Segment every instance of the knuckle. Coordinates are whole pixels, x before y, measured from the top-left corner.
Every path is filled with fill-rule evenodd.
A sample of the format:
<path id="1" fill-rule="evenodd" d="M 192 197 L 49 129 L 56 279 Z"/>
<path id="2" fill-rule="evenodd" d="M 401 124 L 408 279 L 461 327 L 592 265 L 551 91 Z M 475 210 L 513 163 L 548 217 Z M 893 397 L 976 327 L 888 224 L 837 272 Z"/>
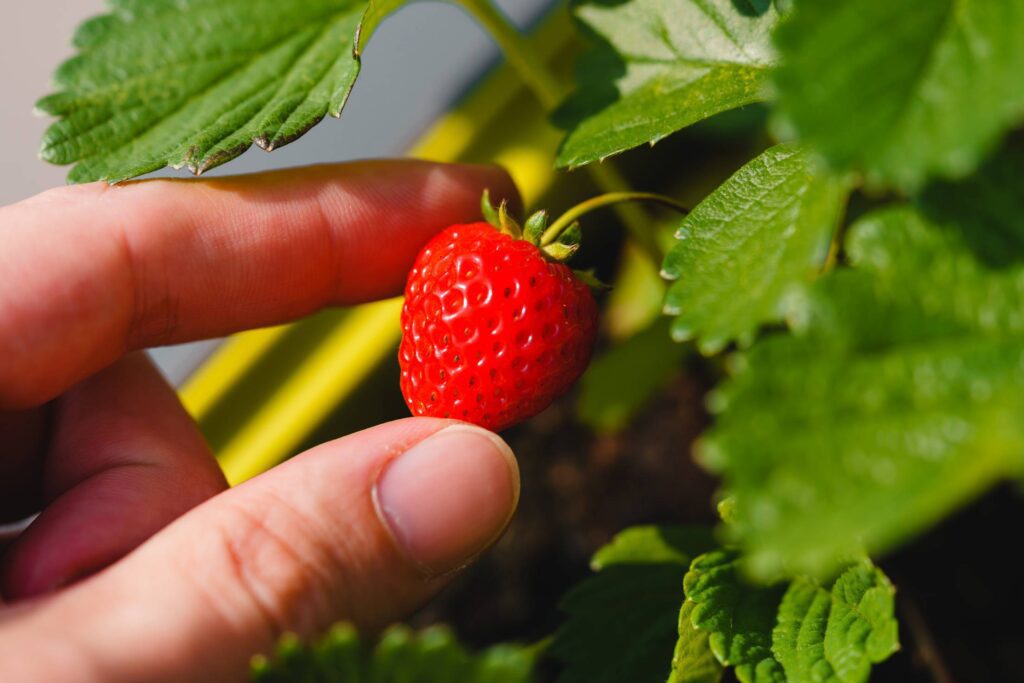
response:
<path id="1" fill-rule="evenodd" d="M 148 346 L 158 346 L 172 341 L 180 325 L 179 303 L 172 291 L 171 283 L 166 264 L 159 261 L 149 262 L 142 257 L 133 237 L 132 229 L 123 223 L 119 232 L 122 263 L 132 297 L 132 302 L 125 340 L 126 349 L 133 349 Z M 155 250 L 159 254 L 163 250 Z"/>

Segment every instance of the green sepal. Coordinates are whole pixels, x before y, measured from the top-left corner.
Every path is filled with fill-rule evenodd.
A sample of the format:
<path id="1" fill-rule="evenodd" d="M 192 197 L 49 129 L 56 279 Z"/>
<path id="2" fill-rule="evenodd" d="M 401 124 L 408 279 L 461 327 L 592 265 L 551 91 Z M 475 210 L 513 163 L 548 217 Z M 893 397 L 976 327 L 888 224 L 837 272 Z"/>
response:
<path id="1" fill-rule="evenodd" d="M 481 212 L 486 222 L 498 229 L 498 230 L 519 240 L 523 236 L 522 229 L 517 222 L 508 212 L 507 200 L 503 200 L 496 210 L 490 198 L 489 190 L 485 189 L 481 199 Z"/>
<path id="2" fill-rule="evenodd" d="M 532 244 L 539 247 L 541 238 L 548 226 L 548 215 L 546 211 L 541 210 L 534 213 L 527 219 L 524 225 L 524 238 Z"/>
<path id="3" fill-rule="evenodd" d="M 497 211 L 490 198 L 489 189 L 484 189 L 481 199 L 481 213 L 485 221 L 495 227 L 500 228 L 499 217 Z"/>
<path id="4" fill-rule="evenodd" d="M 504 233 L 509 235 L 516 239 L 520 239 L 524 236 L 522 229 L 518 222 L 508 213 L 507 201 L 503 200 L 499 206 L 498 213 L 499 229 Z"/>
<path id="5" fill-rule="evenodd" d="M 556 241 L 540 248 L 551 258 L 560 262 L 564 262 L 571 258 L 580 247 L 582 238 L 582 231 L 579 222 L 573 222 L 561 232 Z"/>

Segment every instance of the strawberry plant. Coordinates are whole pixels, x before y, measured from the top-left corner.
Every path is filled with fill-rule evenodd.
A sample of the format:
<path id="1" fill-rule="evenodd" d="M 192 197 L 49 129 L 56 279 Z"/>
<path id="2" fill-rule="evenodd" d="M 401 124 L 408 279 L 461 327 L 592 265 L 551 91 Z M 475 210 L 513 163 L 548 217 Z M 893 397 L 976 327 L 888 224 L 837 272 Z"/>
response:
<path id="1" fill-rule="evenodd" d="M 521 79 L 562 132 L 558 147 L 545 150 L 566 180 L 586 173 L 597 197 L 550 224 L 536 213 L 521 228 L 507 212 L 484 208 L 491 223 L 453 227 L 427 245 L 409 278 L 401 348 L 402 388 L 413 413 L 467 418 L 496 429 L 538 413 L 583 372 L 596 334 L 595 299 L 568 267 L 597 268 L 613 289 L 596 297 L 606 312 L 595 358 L 577 390 L 578 418 L 598 433 L 615 433 L 642 417 L 673 377 L 685 372 L 706 379 L 710 423 L 691 451 L 719 488 L 702 505 L 721 514 L 715 529 L 674 518 L 624 529 L 593 555 L 591 575 L 566 594 L 563 624 L 533 647 L 507 646 L 470 656 L 446 631 L 389 631 L 373 649 L 344 626 L 313 646 L 286 641 L 277 659 L 260 659 L 254 671 L 261 680 L 539 681 L 553 666 L 562 683 L 822 681 L 906 680 L 881 668 L 909 636 L 925 680 L 951 680 L 920 609 L 899 602 L 914 585 L 885 572 L 891 556 L 1024 469 L 1024 149 L 1016 129 L 1024 120 L 1024 0 L 575 0 L 569 4 L 580 47 L 573 86 L 488 0 L 456 0 L 490 32 Z M 294 141 L 326 115 L 341 115 L 374 31 L 403 0 L 110 0 L 112 12 L 83 25 L 74 39 L 78 54 L 58 69 L 57 91 L 38 106 L 58 119 L 44 137 L 43 158 L 72 166 L 71 181 L 121 181 L 170 165 L 202 173 L 257 145 L 269 151 Z M 619 206 L 625 239 L 592 239 L 606 223 L 573 222 L 582 210 L 657 190 L 692 209 L 670 220 L 637 205 Z M 688 137 L 711 149 L 701 157 L 657 152 Z M 986 549 L 993 563 L 1017 563 L 1009 535 Z M 1015 661 L 991 663 L 992 679 L 1009 680 L 1021 671 Z M 677 443 L 674 458 L 689 458 L 689 445 Z M 497 353 L 517 344 L 521 352 L 496 360 Z M 491 322 L 505 328 L 481 341 Z M 1022 643 L 1018 628 L 1005 652 Z"/>

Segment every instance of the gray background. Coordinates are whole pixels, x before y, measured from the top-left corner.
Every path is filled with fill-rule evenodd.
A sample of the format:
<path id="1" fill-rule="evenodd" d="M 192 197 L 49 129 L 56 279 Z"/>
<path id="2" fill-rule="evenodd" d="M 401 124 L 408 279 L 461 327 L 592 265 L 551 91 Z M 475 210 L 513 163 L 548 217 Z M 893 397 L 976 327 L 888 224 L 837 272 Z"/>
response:
<path id="1" fill-rule="evenodd" d="M 403 9 L 383 23 L 364 55 L 363 70 L 341 120 L 328 119 L 300 140 L 269 155 L 254 146 L 242 158 L 209 173 L 239 173 L 316 163 L 401 154 L 498 56 L 490 38 L 459 8 L 440 2 L 417 2 Z M 12 203 L 63 183 L 67 169 L 46 164 L 36 157 L 41 136 L 50 120 L 33 115 L 33 102 L 49 92 L 50 75 L 62 60 L 71 56 L 70 39 L 79 22 L 104 10 L 103 0 L 31 0 L 24 2 L 7 2 L 0 14 L 0 205 Z M 155 357 L 171 380 L 178 383 L 212 350 L 209 343 L 156 351 Z M 532 22 L 553 0 L 498 0 L 500 4 L 521 27 Z M 167 171 L 156 175 L 187 175 L 186 171 Z"/>

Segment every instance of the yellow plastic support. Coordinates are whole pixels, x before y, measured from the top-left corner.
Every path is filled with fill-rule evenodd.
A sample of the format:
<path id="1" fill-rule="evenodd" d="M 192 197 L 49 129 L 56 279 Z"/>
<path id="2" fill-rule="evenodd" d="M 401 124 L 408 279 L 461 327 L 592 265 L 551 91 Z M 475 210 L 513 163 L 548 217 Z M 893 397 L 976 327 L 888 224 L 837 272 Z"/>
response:
<path id="1" fill-rule="evenodd" d="M 298 445 L 305 435 L 330 413 L 341 397 L 348 393 L 369 375 L 386 355 L 393 352 L 400 335 L 399 321 L 402 299 L 397 298 L 354 308 L 323 340 L 298 370 L 288 377 L 219 454 L 222 466 L 230 482 L 234 484 L 257 475 L 273 466 Z"/>
<path id="2" fill-rule="evenodd" d="M 204 428 L 224 436 L 214 445 L 229 482 L 234 485 L 261 473 L 292 454 L 314 428 L 395 349 L 400 336 L 399 321 L 401 298 L 353 308 L 331 320 L 328 330 L 309 321 L 238 334 L 226 341 L 180 391 L 183 403 Z M 554 183 L 553 157 L 559 136 L 508 67 L 500 67 L 457 108 L 439 121 L 410 152 L 410 156 L 441 161 L 486 159 L 505 166 L 517 182 L 526 204 L 531 205 Z M 223 406 L 237 398 L 231 392 L 248 377 L 266 371 L 265 364 L 274 362 L 273 354 L 285 345 L 302 343 L 303 355 L 287 376 L 258 398 L 236 423 L 221 415 Z M 569 19 L 560 11 L 542 27 L 537 44 L 547 47 L 549 60 L 564 45 Z"/>
<path id="3" fill-rule="evenodd" d="M 289 329 L 289 324 L 259 329 L 236 334 L 225 342 L 212 357 L 207 360 L 190 378 L 180 393 L 185 408 L 194 416 L 199 417 L 207 413 L 220 398 L 228 387 L 232 386 L 251 369 L 256 362 L 276 343 L 280 340 Z"/>

